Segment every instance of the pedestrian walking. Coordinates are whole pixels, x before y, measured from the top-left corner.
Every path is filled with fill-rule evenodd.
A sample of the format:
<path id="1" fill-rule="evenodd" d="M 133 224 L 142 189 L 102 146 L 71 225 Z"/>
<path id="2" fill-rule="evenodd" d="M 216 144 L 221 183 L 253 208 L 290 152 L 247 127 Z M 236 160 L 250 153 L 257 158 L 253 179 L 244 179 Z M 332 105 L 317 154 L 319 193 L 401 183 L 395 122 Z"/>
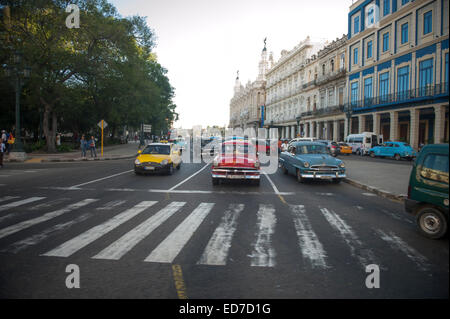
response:
<path id="1" fill-rule="evenodd" d="M 2 138 L 0 141 L 0 168 L 3 168 L 3 160 L 4 154 L 6 150 L 6 148 L 5 144 L 6 144 L 3 140 Z"/>
<path id="2" fill-rule="evenodd" d="M 281 151 L 284 152 L 288 150 L 288 141 L 286 140 L 284 140 L 282 145 L 281 146 Z"/>
<path id="3" fill-rule="evenodd" d="M 80 140 L 80 146 L 82 154 L 82 158 L 86 158 L 87 142 L 85 138 L 85 135 L 83 134 Z"/>
<path id="4" fill-rule="evenodd" d="M 91 153 L 91 158 L 93 157 L 97 157 L 95 145 L 95 141 L 94 136 L 91 136 L 91 140 L 89 142 L 89 146 Z"/>
<path id="5" fill-rule="evenodd" d="M 8 144 L 7 149 L 7 153 L 9 154 L 14 145 L 15 141 L 15 139 L 11 131 L 8 135 L 7 146 Z"/>

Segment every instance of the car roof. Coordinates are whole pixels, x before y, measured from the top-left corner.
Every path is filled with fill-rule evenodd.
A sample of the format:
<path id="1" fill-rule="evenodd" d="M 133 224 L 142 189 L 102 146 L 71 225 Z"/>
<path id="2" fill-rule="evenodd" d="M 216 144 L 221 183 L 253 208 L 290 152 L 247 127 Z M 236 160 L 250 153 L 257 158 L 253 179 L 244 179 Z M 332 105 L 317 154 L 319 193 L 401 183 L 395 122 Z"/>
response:
<path id="1" fill-rule="evenodd" d="M 429 144 L 427 145 L 426 145 L 422 148 L 421 153 L 433 151 L 442 153 L 447 154 L 449 153 L 449 144 Z"/>
<path id="2" fill-rule="evenodd" d="M 293 142 L 293 144 L 298 145 L 314 145 L 323 146 L 324 144 L 319 142 L 313 141 L 295 141 L 297 142 Z"/>

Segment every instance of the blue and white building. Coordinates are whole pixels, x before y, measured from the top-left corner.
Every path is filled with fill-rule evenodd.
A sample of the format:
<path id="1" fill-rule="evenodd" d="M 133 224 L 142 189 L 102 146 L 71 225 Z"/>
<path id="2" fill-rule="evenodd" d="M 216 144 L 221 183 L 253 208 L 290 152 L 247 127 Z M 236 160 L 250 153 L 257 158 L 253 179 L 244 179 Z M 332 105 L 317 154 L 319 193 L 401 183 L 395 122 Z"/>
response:
<path id="1" fill-rule="evenodd" d="M 348 57 L 347 87 L 348 101 L 346 109 L 345 134 L 371 131 L 383 135 L 384 140 L 407 141 L 416 149 L 420 144 L 449 142 L 449 123 L 448 119 L 449 105 L 449 64 L 449 0 L 360 0 L 351 5 L 348 17 L 348 39 L 347 43 Z"/>

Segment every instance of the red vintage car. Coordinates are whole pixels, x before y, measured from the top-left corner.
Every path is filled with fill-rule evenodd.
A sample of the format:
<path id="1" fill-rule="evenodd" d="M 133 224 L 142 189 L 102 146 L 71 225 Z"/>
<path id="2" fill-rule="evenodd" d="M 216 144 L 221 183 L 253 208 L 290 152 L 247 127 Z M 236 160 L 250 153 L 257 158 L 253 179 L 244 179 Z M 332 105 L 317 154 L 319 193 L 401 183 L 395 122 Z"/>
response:
<path id="1" fill-rule="evenodd" d="M 212 169 L 212 181 L 213 185 L 218 185 L 220 181 L 225 179 L 246 180 L 252 181 L 255 185 L 259 185 L 260 181 L 260 164 L 255 147 L 251 142 L 240 140 L 233 140 L 222 143 L 221 148 L 221 152 L 216 157 L 213 162 Z"/>

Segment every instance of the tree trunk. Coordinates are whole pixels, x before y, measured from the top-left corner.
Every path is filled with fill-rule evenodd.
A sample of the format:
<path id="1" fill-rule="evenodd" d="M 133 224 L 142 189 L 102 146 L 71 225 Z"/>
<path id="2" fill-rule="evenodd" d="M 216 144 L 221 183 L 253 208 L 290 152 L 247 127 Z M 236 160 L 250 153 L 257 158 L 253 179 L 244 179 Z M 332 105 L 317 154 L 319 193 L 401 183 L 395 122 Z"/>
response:
<path id="1" fill-rule="evenodd" d="M 56 152 L 56 148 L 55 141 L 56 133 L 57 119 L 55 114 L 52 110 L 52 105 L 46 102 L 41 98 L 41 102 L 44 104 L 43 125 L 43 130 L 46 140 L 46 144 L 47 152 L 53 153 Z M 52 118 L 52 127 L 50 130 L 50 115 Z"/>

